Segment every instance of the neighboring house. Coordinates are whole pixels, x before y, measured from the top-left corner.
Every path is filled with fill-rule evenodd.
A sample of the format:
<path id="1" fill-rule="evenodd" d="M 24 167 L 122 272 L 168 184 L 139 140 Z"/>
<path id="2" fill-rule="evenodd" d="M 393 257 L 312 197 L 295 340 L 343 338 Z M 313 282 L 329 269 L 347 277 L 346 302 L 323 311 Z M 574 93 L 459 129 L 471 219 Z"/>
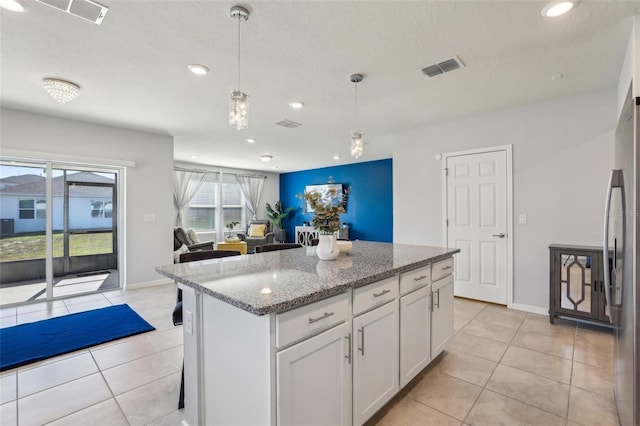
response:
<path id="1" fill-rule="evenodd" d="M 8 177 L 0 180 L 0 219 L 3 223 L 3 235 L 7 232 L 5 227 L 8 222 L 12 221 L 13 233 L 17 234 L 33 232 L 44 232 L 45 228 L 46 208 L 46 180 L 43 176 L 29 175 Z M 115 179 L 88 172 L 78 172 L 67 175 L 67 182 L 74 183 L 69 185 L 69 230 L 80 230 L 111 229 L 113 212 L 113 191 L 112 187 L 81 185 L 84 183 L 115 184 Z M 53 230 L 64 230 L 64 203 L 65 185 L 64 176 L 53 177 Z"/>

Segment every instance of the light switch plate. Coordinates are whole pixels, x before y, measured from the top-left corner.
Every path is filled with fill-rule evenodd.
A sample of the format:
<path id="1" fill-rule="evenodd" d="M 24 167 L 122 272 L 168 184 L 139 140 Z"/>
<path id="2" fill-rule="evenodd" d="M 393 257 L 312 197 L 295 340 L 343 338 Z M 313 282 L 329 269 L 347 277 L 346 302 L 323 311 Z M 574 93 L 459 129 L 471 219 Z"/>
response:
<path id="1" fill-rule="evenodd" d="M 523 224 L 521 225 L 527 224 L 527 215 L 525 214 L 519 214 L 519 224 Z"/>

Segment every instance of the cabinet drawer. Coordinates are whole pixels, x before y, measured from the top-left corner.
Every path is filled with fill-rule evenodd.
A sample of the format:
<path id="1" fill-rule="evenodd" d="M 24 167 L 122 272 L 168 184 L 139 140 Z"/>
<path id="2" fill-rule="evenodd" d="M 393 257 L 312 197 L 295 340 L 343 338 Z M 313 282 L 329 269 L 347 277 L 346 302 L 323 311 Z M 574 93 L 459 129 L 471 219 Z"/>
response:
<path id="1" fill-rule="evenodd" d="M 282 313 L 276 315 L 276 347 L 281 348 L 291 343 L 314 335 L 335 325 L 346 321 L 349 313 L 349 293 L 345 293 Z"/>
<path id="2" fill-rule="evenodd" d="M 384 280 L 365 286 L 358 288 L 354 290 L 353 307 L 353 314 L 356 315 L 369 310 L 377 306 L 382 305 L 398 297 L 398 277 L 394 276 Z"/>
<path id="3" fill-rule="evenodd" d="M 454 261 L 453 256 L 448 258 L 437 262 L 432 263 L 431 274 L 431 282 L 435 281 L 449 275 L 453 273 Z"/>
<path id="4" fill-rule="evenodd" d="M 430 284 L 431 280 L 430 278 L 431 272 L 431 264 L 423 267 L 410 271 L 400 274 L 400 294 L 404 295 Z"/>

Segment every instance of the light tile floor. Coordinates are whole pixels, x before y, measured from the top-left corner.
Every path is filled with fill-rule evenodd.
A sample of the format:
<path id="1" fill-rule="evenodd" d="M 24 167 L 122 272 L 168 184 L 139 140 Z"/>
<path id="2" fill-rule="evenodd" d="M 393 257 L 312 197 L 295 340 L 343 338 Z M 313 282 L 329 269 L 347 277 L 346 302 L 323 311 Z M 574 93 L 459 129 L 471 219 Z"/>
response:
<path id="1" fill-rule="evenodd" d="M 613 339 L 609 331 L 568 322 L 551 326 L 546 316 L 529 314 L 475 301 L 455 299 L 455 335 L 448 350 L 435 361 L 372 419 L 368 424 L 393 425 L 618 425 L 613 398 L 612 370 Z M 1 325 L 7 326 L 114 304 L 127 303 L 155 327 L 155 331 L 105 344 L 0 373 L 0 422 L 1 426 L 20 425 L 181 425 L 184 410 L 177 410 L 182 354 L 182 330 L 171 323 L 171 314 L 175 300 L 175 285 L 164 285 L 141 289 L 109 292 L 0 310 Z"/>

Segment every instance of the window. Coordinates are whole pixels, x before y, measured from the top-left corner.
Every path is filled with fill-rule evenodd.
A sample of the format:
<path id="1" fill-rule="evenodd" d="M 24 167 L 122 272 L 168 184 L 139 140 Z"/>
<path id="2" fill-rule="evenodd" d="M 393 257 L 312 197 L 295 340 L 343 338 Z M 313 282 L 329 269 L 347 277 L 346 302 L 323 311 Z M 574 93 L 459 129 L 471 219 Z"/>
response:
<path id="1" fill-rule="evenodd" d="M 112 218 L 112 201 L 91 201 L 91 218 Z"/>
<path id="2" fill-rule="evenodd" d="M 220 183 L 218 174 L 212 174 L 203 183 L 198 192 L 190 202 L 188 207 L 189 227 L 197 231 L 214 231 L 218 230 L 227 231 L 226 225 L 232 222 L 238 222 L 234 229 L 239 230 L 244 229 L 246 220 L 244 195 L 233 174 L 223 174 Z"/>
<path id="3" fill-rule="evenodd" d="M 224 175 L 223 178 L 222 190 L 223 210 L 223 221 L 225 230 L 227 225 L 233 222 L 239 222 L 233 229 L 244 229 L 246 221 L 245 218 L 245 203 L 244 196 L 240 187 L 233 175 Z"/>
<path id="4" fill-rule="evenodd" d="M 46 219 L 46 200 L 35 200 L 31 199 L 29 200 L 19 200 L 19 219 Z"/>
<path id="5" fill-rule="evenodd" d="M 218 183 L 214 181 L 205 180 L 198 191 L 189 204 L 189 227 L 197 231 L 212 231 L 216 229 L 216 210 L 218 195 Z"/>

